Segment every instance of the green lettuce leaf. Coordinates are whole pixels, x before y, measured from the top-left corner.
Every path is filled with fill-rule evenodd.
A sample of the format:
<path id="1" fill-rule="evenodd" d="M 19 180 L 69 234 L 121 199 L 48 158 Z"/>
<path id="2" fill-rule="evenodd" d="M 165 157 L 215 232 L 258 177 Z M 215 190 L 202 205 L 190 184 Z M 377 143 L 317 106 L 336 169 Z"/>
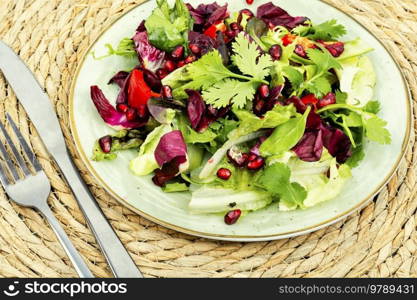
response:
<path id="1" fill-rule="evenodd" d="M 227 189 L 219 187 L 208 186 L 206 185 L 194 191 L 192 194 L 191 200 L 189 204 L 189 209 L 191 213 L 221 213 L 236 209 L 239 209 L 243 211 L 254 211 L 265 207 L 273 201 L 270 193 L 259 190 L 247 190 L 239 191 L 232 189 Z"/>
<path id="2" fill-rule="evenodd" d="M 145 25 L 147 30 L 150 43 L 159 49 L 170 52 L 178 45 L 182 45 L 186 46 L 188 42 L 188 32 L 193 28 L 193 20 L 186 6 L 182 0 L 176 0 L 174 7 L 170 9 L 167 0 L 157 0 L 158 7 L 153 11 L 150 17 L 146 20 Z"/>
<path id="3" fill-rule="evenodd" d="M 162 136 L 172 131 L 171 125 L 161 125 L 153 130 L 147 137 L 144 142 L 140 147 L 138 156 L 130 162 L 130 169 L 135 175 L 142 176 L 152 173 L 155 169 L 159 168 L 159 166 L 155 159 L 154 152 L 157 147 Z"/>

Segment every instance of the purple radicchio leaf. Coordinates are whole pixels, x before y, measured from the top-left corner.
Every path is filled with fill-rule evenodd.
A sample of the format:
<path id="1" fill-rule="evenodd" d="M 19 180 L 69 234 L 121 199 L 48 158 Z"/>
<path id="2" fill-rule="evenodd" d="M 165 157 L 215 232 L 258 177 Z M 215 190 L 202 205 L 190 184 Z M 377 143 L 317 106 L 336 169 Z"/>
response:
<path id="1" fill-rule="evenodd" d="M 223 6 L 218 5 L 216 2 L 211 4 L 205 5 L 207 4 L 200 4 L 197 8 L 193 8 L 192 4 L 186 4 L 189 10 L 191 15 L 194 19 L 195 23 L 194 29 L 197 31 L 200 31 L 211 26 L 212 25 L 217 23 L 217 22 L 225 20 L 228 16 L 227 9 L 227 4 Z"/>
<path id="2" fill-rule="evenodd" d="M 162 136 L 157 147 L 156 148 L 154 153 L 156 161 L 161 168 L 166 164 L 171 162 L 175 160 L 180 170 L 180 165 L 186 163 L 188 158 L 187 155 L 187 147 L 184 140 L 182 133 L 178 130 L 174 130 Z"/>
<path id="3" fill-rule="evenodd" d="M 191 126 L 194 130 L 197 130 L 201 121 L 206 110 L 206 106 L 200 93 L 194 90 L 186 90 L 187 93 L 189 97 L 188 99 L 187 106 L 187 113 Z"/>
<path id="4" fill-rule="evenodd" d="M 297 145 L 293 149 L 293 150 L 301 160 L 308 162 L 315 162 L 320 160 L 322 155 L 323 149 L 323 145 L 322 130 L 310 130 L 312 131 L 307 131 Z"/>
<path id="5" fill-rule="evenodd" d="M 257 13 L 257 17 L 263 20 L 267 24 L 271 27 L 282 26 L 286 27 L 287 29 L 291 30 L 300 25 L 304 24 L 309 18 L 303 17 L 292 17 L 288 12 L 277 6 L 276 6 L 271 2 L 265 4 L 258 7 Z"/>
<path id="6" fill-rule="evenodd" d="M 145 68 L 154 72 L 161 68 L 165 61 L 165 52 L 162 51 L 151 45 L 149 41 L 147 31 L 138 31 L 132 39 L 135 45 L 135 49 L 138 54 L 140 60 Z"/>
<path id="7" fill-rule="evenodd" d="M 129 75 L 129 72 L 124 71 L 120 71 L 113 76 L 108 83 L 109 84 L 116 84 L 121 88 L 123 87 L 126 80 Z"/>
<path id="8" fill-rule="evenodd" d="M 167 182 L 175 178 L 180 171 L 179 170 L 179 166 L 180 164 L 177 159 L 175 159 L 169 163 L 166 164 L 160 169 L 155 170 L 155 174 L 152 180 L 154 184 L 160 187 L 164 187 Z"/>
<path id="9" fill-rule="evenodd" d="M 116 129 L 129 129 L 138 128 L 143 126 L 147 123 L 143 121 L 141 122 L 136 122 L 128 121 L 125 114 L 117 111 L 110 103 L 101 90 L 101 89 L 96 86 L 91 86 L 91 98 L 98 112 L 104 121 L 110 126 Z"/>
<path id="10" fill-rule="evenodd" d="M 322 125 L 321 130 L 323 133 L 323 144 L 328 150 L 331 155 L 336 158 L 338 163 L 344 163 L 352 154 L 352 147 L 351 142 L 347 135 L 342 131 L 340 129 L 334 128 L 330 126 Z"/>
<path id="11" fill-rule="evenodd" d="M 217 46 L 215 40 L 208 36 L 195 31 L 190 31 L 188 36 L 190 45 L 197 45 L 201 50 L 201 55 L 204 55 Z"/>

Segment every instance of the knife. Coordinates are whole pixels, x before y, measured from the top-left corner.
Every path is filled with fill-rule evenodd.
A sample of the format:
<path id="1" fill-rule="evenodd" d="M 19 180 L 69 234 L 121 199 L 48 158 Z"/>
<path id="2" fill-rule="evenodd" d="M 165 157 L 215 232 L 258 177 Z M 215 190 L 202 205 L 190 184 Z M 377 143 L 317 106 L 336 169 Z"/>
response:
<path id="1" fill-rule="evenodd" d="M 106 258 L 115 277 L 130 278 L 138 278 L 143 277 L 139 270 L 108 222 L 105 217 L 99 206 L 83 181 L 72 161 L 66 146 L 64 138 L 58 119 L 48 96 L 42 88 L 30 70 L 14 51 L 0 40 L 0 69 L 26 111 L 35 127 L 48 151 L 55 161 L 61 170 L 71 189 L 102 251 Z"/>

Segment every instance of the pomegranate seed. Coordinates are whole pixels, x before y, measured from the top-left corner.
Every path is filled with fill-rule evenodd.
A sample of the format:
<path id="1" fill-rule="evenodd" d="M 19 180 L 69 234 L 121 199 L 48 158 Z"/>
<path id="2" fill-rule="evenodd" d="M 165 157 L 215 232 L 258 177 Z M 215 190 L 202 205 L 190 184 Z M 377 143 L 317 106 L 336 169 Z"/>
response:
<path id="1" fill-rule="evenodd" d="M 134 121 L 136 120 L 138 115 L 137 116 L 137 112 L 135 108 L 129 108 L 126 113 L 126 117 L 128 121 Z"/>
<path id="2" fill-rule="evenodd" d="M 232 225 L 236 223 L 240 217 L 241 215 L 241 210 L 238 209 L 230 211 L 225 215 L 224 220 L 227 225 Z"/>
<path id="3" fill-rule="evenodd" d="M 298 55 L 303 58 L 307 58 L 307 54 L 303 46 L 298 44 L 299 45 L 296 45 L 294 52 Z"/>
<path id="4" fill-rule="evenodd" d="M 274 45 L 270 48 L 269 53 L 274 61 L 280 60 L 282 56 L 282 47 L 280 45 L 276 44 L 277 45 Z"/>
<path id="5" fill-rule="evenodd" d="M 164 69 L 158 69 L 156 72 L 156 74 L 161 80 L 167 76 L 168 74 L 168 72 Z"/>
<path id="6" fill-rule="evenodd" d="M 248 16 L 248 19 L 252 18 L 253 16 L 254 18 L 254 15 L 252 11 L 248 9 L 242 9 L 240 12 L 240 14 L 244 14 Z"/>
<path id="7" fill-rule="evenodd" d="M 165 85 L 162 88 L 161 93 L 164 98 L 172 98 L 172 90 L 169 86 Z"/>
<path id="8" fill-rule="evenodd" d="M 246 2 L 248 5 L 252 5 L 254 1 L 255 0 L 246 0 Z"/>
<path id="9" fill-rule="evenodd" d="M 232 148 L 228 150 L 227 155 L 229 159 L 232 163 L 238 167 L 244 167 L 248 160 L 248 156 L 250 156 L 246 153 L 242 153 L 237 147 L 232 147 Z"/>
<path id="10" fill-rule="evenodd" d="M 172 58 L 178 60 L 182 58 L 183 58 L 184 54 L 185 50 L 184 52 L 184 47 L 182 46 L 178 46 L 172 51 L 171 56 Z"/>
<path id="11" fill-rule="evenodd" d="M 325 48 L 333 55 L 331 56 L 337 57 L 341 56 L 345 49 L 344 47 L 344 43 L 342 42 L 336 42 L 331 44 L 325 45 Z"/>
<path id="12" fill-rule="evenodd" d="M 164 66 L 167 71 L 170 72 L 174 71 L 176 69 L 176 65 L 173 61 L 169 60 L 166 61 Z"/>
<path id="13" fill-rule="evenodd" d="M 247 164 L 247 168 L 252 171 L 256 171 L 260 169 L 264 166 L 265 162 L 265 160 L 261 157 L 257 157 L 255 160 L 251 161 Z"/>
<path id="14" fill-rule="evenodd" d="M 230 24 L 230 29 L 233 31 L 238 31 L 240 32 L 243 28 L 236 22 L 234 22 Z"/>
<path id="15" fill-rule="evenodd" d="M 177 67 L 180 68 L 186 65 L 185 61 L 183 60 L 182 60 L 177 63 Z"/>
<path id="16" fill-rule="evenodd" d="M 217 172 L 217 177 L 223 180 L 227 180 L 231 177 L 232 173 L 229 169 L 225 168 L 220 168 Z"/>
<path id="17" fill-rule="evenodd" d="M 254 104 L 253 110 L 255 114 L 259 116 L 260 115 L 262 114 L 263 109 L 265 105 L 265 101 L 260 99 L 258 99 Z"/>
<path id="18" fill-rule="evenodd" d="M 250 154 L 248 160 L 250 162 L 255 161 L 259 156 L 255 154 Z"/>
<path id="19" fill-rule="evenodd" d="M 263 84 L 258 88 L 258 92 L 261 97 L 265 99 L 269 97 L 270 93 L 270 91 L 268 85 L 264 84 Z"/>
<path id="20" fill-rule="evenodd" d="M 334 93 L 328 93 L 326 96 L 319 100 L 318 105 L 319 108 L 322 108 L 326 106 L 331 105 L 336 103 L 336 97 Z"/>
<path id="21" fill-rule="evenodd" d="M 225 33 L 225 34 L 228 38 L 232 39 L 236 37 L 236 35 L 235 31 L 231 30 L 227 30 Z"/>
<path id="22" fill-rule="evenodd" d="M 110 153 L 111 151 L 112 141 L 112 137 L 108 135 L 99 139 L 99 143 L 101 150 L 105 153 Z"/>
<path id="23" fill-rule="evenodd" d="M 117 112 L 118 111 L 124 113 L 126 113 L 129 108 L 126 104 L 120 103 L 116 105 Z"/>
<path id="24" fill-rule="evenodd" d="M 194 55 L 190 55 L 185 58 L 185 63 L 187 64 L 192 63 L 197 60 L 197 57 Z"/>
<path id="25" fill-rule="evenodd" d="M 192 53 L 197 54 L 195 55 L 199 55 L 201 53 L 201 49 L 198 45 L 194 44 L 190 44 L 189 47 Z"/>

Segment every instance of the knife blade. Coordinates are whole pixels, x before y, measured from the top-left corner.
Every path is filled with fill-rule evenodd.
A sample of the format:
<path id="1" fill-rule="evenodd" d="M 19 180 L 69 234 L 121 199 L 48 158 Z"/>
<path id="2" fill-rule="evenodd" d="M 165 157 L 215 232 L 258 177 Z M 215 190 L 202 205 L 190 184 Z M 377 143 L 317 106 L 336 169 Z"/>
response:
<path id="1" fill-rule="evenodd" d="M 60 168 L 72 191 L 103 253 L 106 258 L 115 277 L 128 278 L 126 277 L 136 278 L 143 277 L 125 248 L 108 222 L 96 201 L 82 179 L 72 161 L 66 146 L 64 137 L 56 114 L 49 98 L 36 79 L 34 75 L 16 53 L 8 46 L 4 42 L 0 41 L 0 69 L 15 93 L 19 101 L 23 106 L 30 119 L 34 125 L 46 148 L 57 164 Z"/>

